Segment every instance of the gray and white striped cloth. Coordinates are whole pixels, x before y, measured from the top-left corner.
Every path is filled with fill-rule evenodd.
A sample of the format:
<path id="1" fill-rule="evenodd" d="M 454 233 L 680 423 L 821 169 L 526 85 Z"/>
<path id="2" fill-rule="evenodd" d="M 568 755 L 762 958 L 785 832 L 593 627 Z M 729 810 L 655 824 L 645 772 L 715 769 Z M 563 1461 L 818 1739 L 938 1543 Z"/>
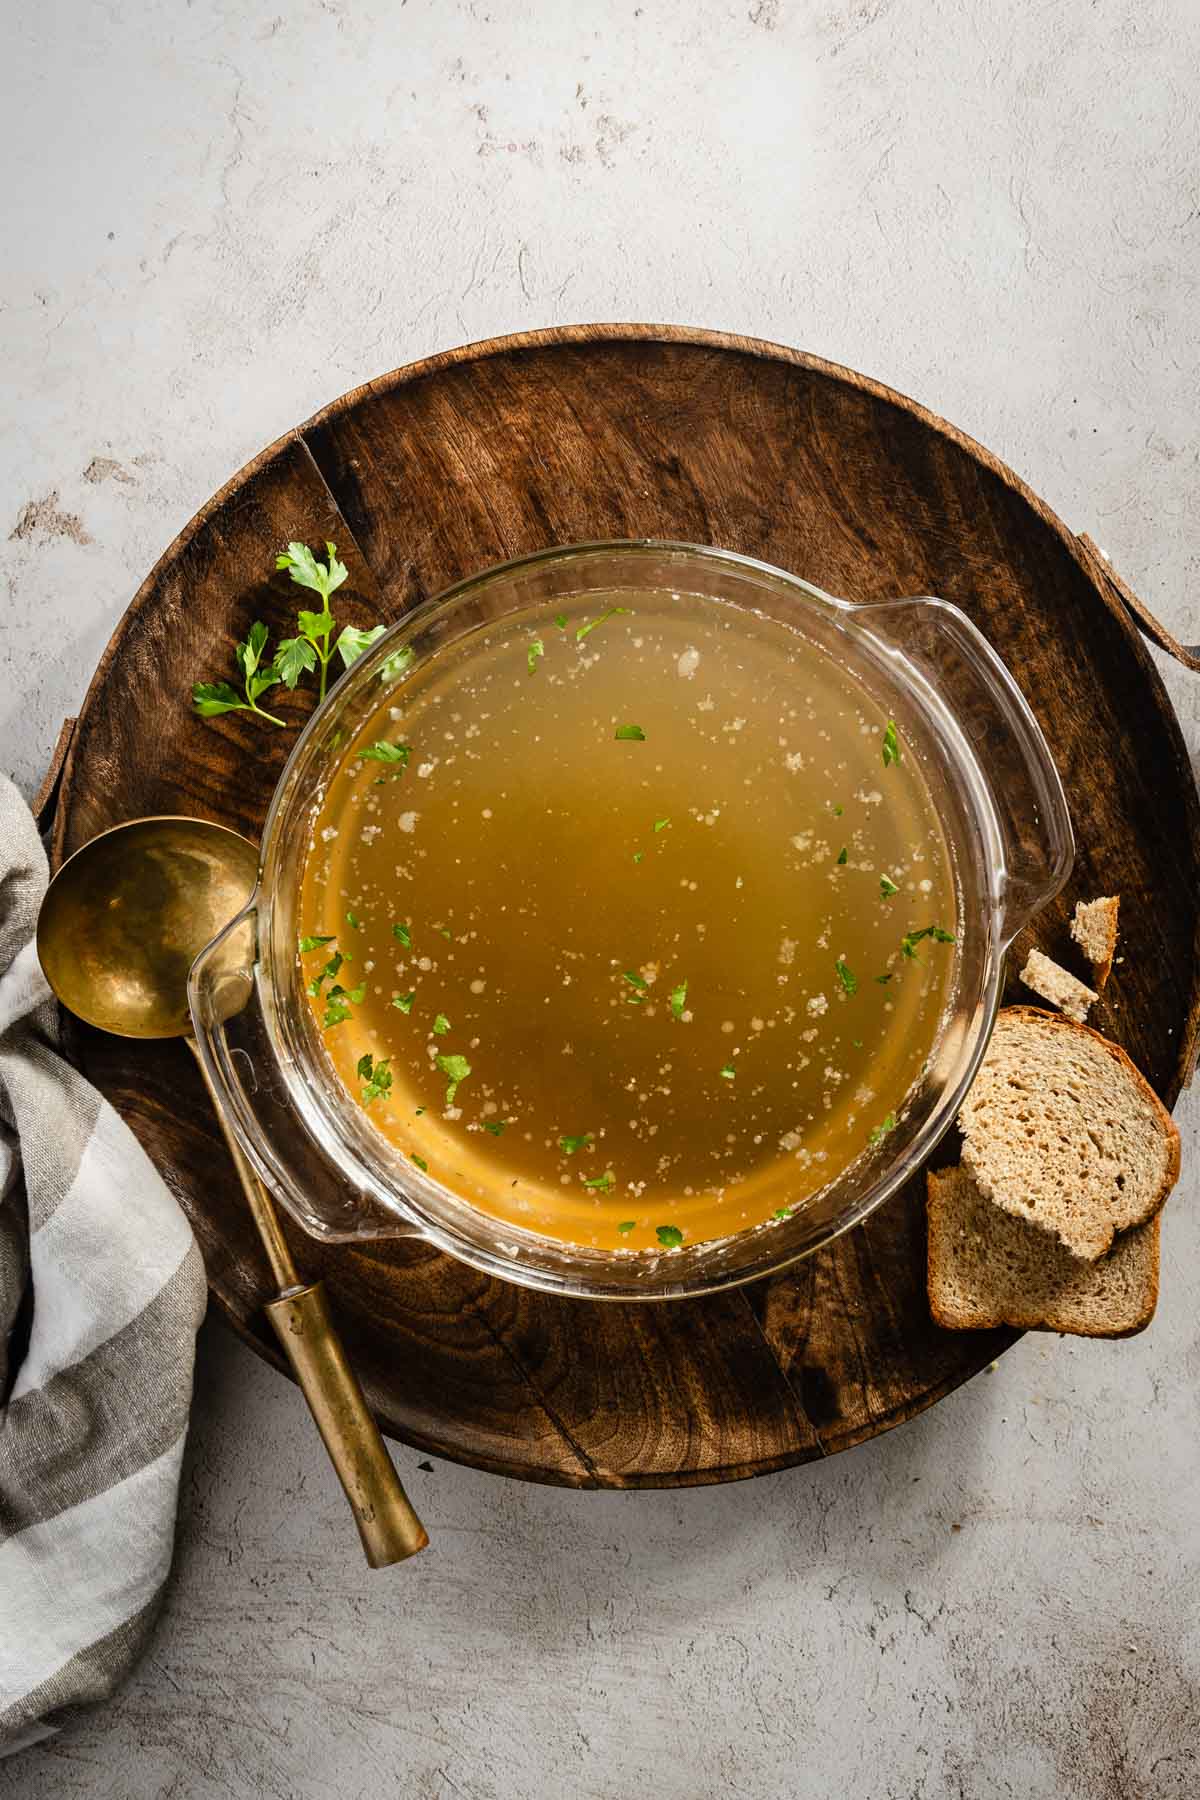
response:
<path id="1" fill-rule="evenodd" d="M 191 1395 L 195 1336 L 206 1302 L 200 1253 L 181 1210 L 125 1124 L 59 1053 L 56 1012 L 31 942 L 48 869 L 33 818 L 13 785 L 0 775 L 0 1757 L 50 1734 L 66 1709 L 108 1697 L 137 1661 L 158 1611 L 171 1561 L 179 1477 Z"/>

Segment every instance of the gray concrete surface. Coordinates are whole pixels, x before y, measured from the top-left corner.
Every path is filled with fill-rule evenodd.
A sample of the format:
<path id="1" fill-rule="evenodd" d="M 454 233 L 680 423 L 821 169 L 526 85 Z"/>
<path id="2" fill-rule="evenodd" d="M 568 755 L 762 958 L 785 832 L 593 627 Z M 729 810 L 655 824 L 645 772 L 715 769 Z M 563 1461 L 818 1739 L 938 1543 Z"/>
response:
<path id="1" fill-rule="evenodd" d="M 5 429 L 0 457 L 0 538 L 6 594 L 0 758 L 30 790 L 121 609 L 169 538 L 245 457 L 334 394 L 387 367 L 476 336 L 573 319 L 674 319 L 771 336 L 847 362 L 914 394 L 1007 457 L 1076 529 L 1089 529 L 1178 632 L 1200 639 L 1196 527 L 1200 253 L 1200 11 L 1193 0 L 758 0 L 561 1 L 296 0 L 284 11 L 216 0 L 14 0 L 3 80 Z M 1028 1338 L 998 1366 L 913 1425 L 830 1464 L 718 1491 L 593 1497 L 525 1487 L 401 1455 L 436 1542 L 411 1568 L 376 1576 L 362 1569 L 333 1480 L 294 1392 L 213 1324 L 203 1334 L 175 1584 L 150 1656 L 112 1706 L 3 1768 L 11 1800 L 308 1800 L 399 1795 L 418 1800 L 867 1796 L 881 1800 L 1183 1800 L 1200 1792 L 1199 1228 L 1195 1096 L 1182 1106 L 1187 1176 L 1166 1217 L 1164 1296 L 1152 1330 L 1124 1346 Z M 1200 746 L 1200 680 L 1168 672 L 1192 747 Z"/>

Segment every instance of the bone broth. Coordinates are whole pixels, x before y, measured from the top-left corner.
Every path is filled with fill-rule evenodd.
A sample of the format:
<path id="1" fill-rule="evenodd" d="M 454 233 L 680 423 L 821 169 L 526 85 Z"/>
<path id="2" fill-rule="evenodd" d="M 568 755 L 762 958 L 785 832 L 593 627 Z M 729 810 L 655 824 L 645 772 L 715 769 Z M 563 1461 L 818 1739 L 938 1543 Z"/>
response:
<path id="1" fill-rule="evenodd" d="M 315 1025 L 338 1077 L 370 1121 L 412 1164 L 496 1219 L 568 1242 L 636 1253 L 730 1235 L 789 1214 L 887 1132 L 933 1052 L 954 976 L 955 891 L 950 857 L 916 757 L 858 680 L 796 629 L 711 599 L 647 591 L 502 617 L 412 665 L 347 750 L 315 813 L 303 884 L 301 958 Z"/>

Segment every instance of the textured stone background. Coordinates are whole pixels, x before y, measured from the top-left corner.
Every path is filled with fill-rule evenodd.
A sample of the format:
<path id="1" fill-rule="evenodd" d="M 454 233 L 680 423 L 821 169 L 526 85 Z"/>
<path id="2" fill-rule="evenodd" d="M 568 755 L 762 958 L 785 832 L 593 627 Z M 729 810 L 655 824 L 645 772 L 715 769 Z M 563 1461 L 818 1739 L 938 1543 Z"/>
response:
<path id="1" fill-rule="evenodd" d="M 0 758 L 30 790 L 120 611 L 170 537 L 244 458 L 333 395 L 376 372 L 466 339 L 567 320 L 664 318 L 762 334 L 850 363 L 915 395 L 1002 454 L 1078 529 L 1088 529 L 1180 635 L 1199 640 L 1196 411 L 1200 301 L 1200 12 L 1194 0 L 649 0 L 293 1 L 283 13 L 242 0 L 18 0 L 6 16 L 2 302 L 7 413 L 0 467 L 0 539 L 7 604 Z M 3 1768 L 10 1800 L 358 1799 L 477 1800 L 871 1796 L 871 1800 L 1178 1800 L 1200 1793 L 1199 1220 L 1193 1174 L 1167 1212 L 1164 1296 L 1152 1330 L 1126 1346 L 1028 1338 L 995 1369 L 910 1426 L 832 1463 L 718 1491 L 596 1496 L 547 1491 L 399 1457 L 436 1537 L 432 1552 L 390 1575 L 365 1572 L 334 1482 L 294 1391 L 212 1323 L 203 1337 L 175 1587 L 150 1657 L 111 1708 Z M 1200 678 L 1169 674 L 1192 745 L 1200 745 Z M 1193 1167 L 1200 1108 L 1181 1108 Z"/>

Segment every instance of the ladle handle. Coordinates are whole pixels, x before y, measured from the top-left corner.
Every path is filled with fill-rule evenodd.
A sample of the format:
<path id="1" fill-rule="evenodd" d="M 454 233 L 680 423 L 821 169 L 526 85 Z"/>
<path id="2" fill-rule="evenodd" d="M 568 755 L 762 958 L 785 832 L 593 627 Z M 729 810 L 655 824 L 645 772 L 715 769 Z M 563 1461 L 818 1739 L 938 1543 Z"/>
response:
<path id="1" fill-rule="evenodd" d="M 310 1408 L 336 1472 L 350 1502 L 370 1567 L 379 1568 L 407 1559 L 427 1546 L 428 1536 L 405 1493 L 330 1316 L 323 1285 L 319 1281 L 267 1302 L 265 1309 Z"/>
<path id="2" fill-rule="evenodd" d="M 351 1505 L 369 1565 L 377 1569 L 403 1560 L 427 1546 L 428 1536 L 407 1497 L 333 1323 L 321 1283 L 301 1285 L 270 1196 L 246 1160 L 229 1125 L 219 1095 L 193 1040 L 189 1039 L 275 1279 L 283 1292 L 264 1307 L 320 1432 L 331 1461 Z"/>

